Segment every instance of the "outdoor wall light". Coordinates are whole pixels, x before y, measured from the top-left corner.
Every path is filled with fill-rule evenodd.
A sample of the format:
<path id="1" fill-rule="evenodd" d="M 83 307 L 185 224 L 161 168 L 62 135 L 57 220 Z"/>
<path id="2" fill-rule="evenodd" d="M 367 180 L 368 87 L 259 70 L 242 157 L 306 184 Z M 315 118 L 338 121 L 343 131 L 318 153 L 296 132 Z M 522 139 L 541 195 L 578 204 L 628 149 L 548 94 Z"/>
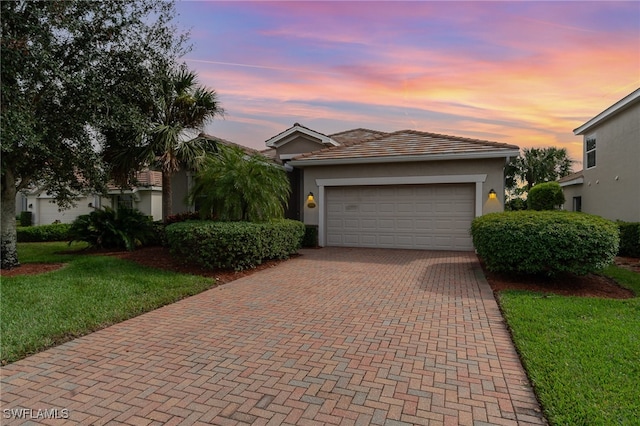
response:
<path id="1" fill-rule="evenodd" d="M 93 203 L 89 202 L 91 203 L 88 203 L 88 207 L 91 208 L 93 208 Z"/>
<path id="2" fill-rule="evenodd" d="M 311 192 L 310 191 L 307 197 L 307 207 L 310 208 L 315 208 L 316 206 L 316 205 L 313 193 Z"/>
<path id="3" fill-rule="evenodd" d="M 34 208 L 33 207 L 33 204 L 29 204 L 28 207 L 30 209 Z"/>
<path id="4" fill-rule="evenodd" d="M 489 192 L 489 199 L 495 200 L 496 198 L 497 200 L 497 194 L 494 189 L 491 189 Z"/>

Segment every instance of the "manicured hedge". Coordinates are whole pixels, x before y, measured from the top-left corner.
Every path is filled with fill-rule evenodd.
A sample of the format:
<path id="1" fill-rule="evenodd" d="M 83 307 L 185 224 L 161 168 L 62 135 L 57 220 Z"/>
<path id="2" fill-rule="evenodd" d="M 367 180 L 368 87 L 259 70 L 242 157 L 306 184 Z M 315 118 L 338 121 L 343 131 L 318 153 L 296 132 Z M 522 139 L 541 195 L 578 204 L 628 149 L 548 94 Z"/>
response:
<path id="1" fill-rule="evenodd" d="M 620 230 L 620 245 L 619 254 L 622 256 L 636 257 L 640 258 L 640 222 L 628 223 L 630 222 L 617 222 Z"/>
<path id="2" fill-rule="evenodd" d="M 240 222 L 196 221 L 181 222 L 169 225 L 165 230 L 170 251 L 187 262 L 201 265 L 210 268 L 216 268 L 240 270 L 254 267 L 269 259 L 284 259 L 297 252 L 300 247 L 305 231 L 305 225 L 301 222 L 290 220 L 278 220 L 262 223 Z"/>
<path id="3" fill-rule="evenodd" d="M 560 183 L 553 181 L 551 182 L 538 183 L 529 190 L 527 198 L 527 204 L 529 209 L 534 210 L 555 210 L 566 201 Z"/>
<path id="4" fill-rule="evenodd" d="M 472 223 L 471 231 L 474 244 L 479 255 L 484 261 L 489 270 L 501 272 L 542 273 L 554 274 L 560 272 L 583 274 L 596 271 L 610 264 L 618 252 L 619 242 L 619 232 L 616 224 L 597 216 L 563 211 L 518 211 L 490 214 L 476 218 Z"/>
<path id="5" fill-rule="evenodd" d="M 70 224 L 59 223 L 61 224 L 54 224 L 33 226 L 19 227 L 17 229 L 17 242 L 41 242 L 60 241 L 64 241 L 68 239 L 71 226 Z"/>

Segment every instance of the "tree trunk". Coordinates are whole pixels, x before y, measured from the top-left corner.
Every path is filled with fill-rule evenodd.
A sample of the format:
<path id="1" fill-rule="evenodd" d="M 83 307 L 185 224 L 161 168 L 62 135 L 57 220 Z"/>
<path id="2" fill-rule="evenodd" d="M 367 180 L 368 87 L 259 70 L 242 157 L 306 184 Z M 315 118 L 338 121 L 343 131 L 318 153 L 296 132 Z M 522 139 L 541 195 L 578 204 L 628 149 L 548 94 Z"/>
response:
<path id="1" fill-rule="evenodd" d="M 166 223 L 168 216 L 172 215 L 172 198 L 171 177 L 171 173 L 164 171 L 162 173 L 162 209 L 163 221 Z"/>
<path id="2" fill-rule="evenodd" d="M 12 170 L 7 167 L 2 178 L 1 190 L 0 231 L 1 269 L 9 269 L 20 266 L 18 259 L 16 241 L 17 243 L 16 219 L 15 221 L 16 211 L 16 192 L 15 177 Z"/>

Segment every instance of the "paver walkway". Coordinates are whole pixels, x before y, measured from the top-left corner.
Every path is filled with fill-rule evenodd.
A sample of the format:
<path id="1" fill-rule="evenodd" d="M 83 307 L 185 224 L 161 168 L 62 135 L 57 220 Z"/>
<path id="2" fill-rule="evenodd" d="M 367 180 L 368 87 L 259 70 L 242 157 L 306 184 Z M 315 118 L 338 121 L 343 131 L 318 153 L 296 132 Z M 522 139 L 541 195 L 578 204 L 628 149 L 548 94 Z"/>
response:
<path id="1" fill-rule="evenodd" d="M 302 251 L 303 255 L 279 265 L 35 355 L 2 368 L 1 387 L 2 424 L 18 424 L 26 421 L 56 424 L 188 424 L 413 425 L 512 425 L 545 424 L 489 287 L 473 253 L 328 248 Z M 68 418 L 42 421 L 47 415 Z"/>

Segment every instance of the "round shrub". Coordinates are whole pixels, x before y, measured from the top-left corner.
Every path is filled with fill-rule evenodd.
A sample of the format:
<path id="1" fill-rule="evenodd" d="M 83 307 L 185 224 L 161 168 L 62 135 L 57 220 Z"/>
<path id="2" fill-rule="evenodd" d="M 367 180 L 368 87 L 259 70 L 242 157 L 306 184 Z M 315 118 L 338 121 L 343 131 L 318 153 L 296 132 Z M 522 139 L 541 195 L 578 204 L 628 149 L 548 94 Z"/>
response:
<path id="1" fill-rule="evenodd" d="M 555 274 L 561 272 L 568 272 L 581 275 L 599 270 L 612 263 L 618 251 L 619 241 L 619 232 L 616 224 L 600 217 L 581 213 L 558 211 L 518 211 L 490 214 L 476 218 L 472 223 L 471 232 L 475 248 L 489 270 L 499 272 L 540 273 Z"/>
<path id="2" fill-rule="evenodd" d="M 536 210 L 554 210 L 556 209 L 565 202 L 563 191 L 559 183 L 554 181 L 555 182 L 547 182 L 538 184 L 532 187 L 528 192 L 527 203 L 529 209 Z"/>

